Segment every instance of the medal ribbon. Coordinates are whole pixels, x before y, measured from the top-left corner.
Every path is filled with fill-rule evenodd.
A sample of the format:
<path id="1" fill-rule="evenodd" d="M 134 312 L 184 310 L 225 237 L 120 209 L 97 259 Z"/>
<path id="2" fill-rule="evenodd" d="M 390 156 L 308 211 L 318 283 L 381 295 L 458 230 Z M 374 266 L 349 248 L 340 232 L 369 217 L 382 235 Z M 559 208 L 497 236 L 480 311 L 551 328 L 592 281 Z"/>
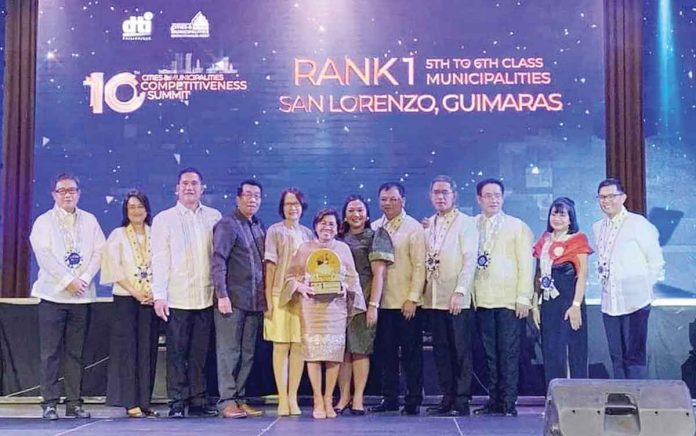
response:
<path id="1" fill-rule="evenodd" d="M 130 223 L 125 229 L 131 249 L 134 254 L 138 271 L 135 282 L 135 287 L 141 292 L 149 294 L 151 290 L 151 244 L 149 227 L 145 225 L 145 243 L 139 243 L 135 230 Z M 146 271 L 146 276 L 142 278 L 141 273 Z"/>
<path id="2" fill-rule="evenodd" d="M 382 228 L 383 226 L 388 233 L 392 238 L 398 230 L 403 221 L 405 213 L 403 209 L 400 214 L 391 220 L 388 220 L 385 215 L 381 218 L 382 222 Z"/>
<path id="3" fill-rule="evenodd" d="M 542 300 L 548 300 L 557 298 L 560 294 L 552 280 L 552 268 L 554 259 L 560 257 L 551 251 L 554 249 L 552 247 L 556 241 L 567 239 L 567 234 L 565 234 L 556 240 L 551 234 L 548 233 L 541 251 L 540 260 L 540 271 L 541 273 L 540 282 L 546 277 L 550 280 L 550 285 L 547 287 L 541 287 L 543 293 L 542 296 Z"/>
<path id="4" fill-rule="evenodd" d="M 478 254 L 487 256 L 490 262 L 490 255 L 495 245 L 499 231 L 503 224 L 505 217 L 502 211 L 499 214 L 487 221 L 492 221 L 487 227 L 484 215 L 480 215 L 478 221 L 478 229 L 480 237 L 479 250 Z"/>
<path id="5" fill-rule="evenodd" d="M 67 257 L 72 253 L 76 253 L 80 256 L 80 243 L 79 239 L 80 233 L 80 227 L 81 223 L 79 214 L 76 209 L 74 216 L 74 223 L 70 223 L 71 214 L 65 213 L 61 213 L 56 207 L 53 210 L 54 219 L 55 218 L 62 235 L 66 252 L 66 263 L 67 261 Z M 74 268 L 69 265 L 67 267 L 77 276 L 79 274 L 82 264 L 81 260 Z"/>
<path id="6" fill-rule="evenodd" d="M 616 223 L 607 217 L 603 220 L 600 231 L 598 243 L 598 269 L 601 269 L 600 276 L 602 282 L 606 282 L 608 280 L 609 276 L 608 264 L 611 257 L 618 234 L 624 222 L 627 215 L 626 209 L 624 208 L 617 217 Z"/>
<path id="7" fill-rule="evenodd" d="M 446 236 L 458 214 L 458 209 L 453 209 L 442 217 L 436 215 L 433 224 L 433 229 L 428 240 L 428 249 L 426 265 L 429 277 L 437 277 L 439 270 L 439 255 Z M 438 223 L 440 217 L 441 224 Z"/>

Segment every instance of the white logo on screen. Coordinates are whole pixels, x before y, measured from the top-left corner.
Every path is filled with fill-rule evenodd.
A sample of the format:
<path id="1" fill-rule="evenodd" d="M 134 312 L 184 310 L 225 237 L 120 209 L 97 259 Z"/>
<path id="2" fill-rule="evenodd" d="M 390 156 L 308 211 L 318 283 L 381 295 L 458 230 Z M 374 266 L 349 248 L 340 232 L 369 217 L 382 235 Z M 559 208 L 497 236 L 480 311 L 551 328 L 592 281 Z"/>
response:
<path id="1" fill-rule="evenodd" d="M 172 23 L 170 26 L 170 34 L 171 38 L 208 38 L 210 33 L 210 26 L 207 17 L 199 10 L 191 20 L 192 21 L 185 23 Z"/>
<path id="2" fill-rule="evenodd" d="M 131 16 L 122 22 L 122 40 L 151 40 L 152 32 L 152 22 L 154 15 L 153 13 L 149 11 L 140 16 Z"/>

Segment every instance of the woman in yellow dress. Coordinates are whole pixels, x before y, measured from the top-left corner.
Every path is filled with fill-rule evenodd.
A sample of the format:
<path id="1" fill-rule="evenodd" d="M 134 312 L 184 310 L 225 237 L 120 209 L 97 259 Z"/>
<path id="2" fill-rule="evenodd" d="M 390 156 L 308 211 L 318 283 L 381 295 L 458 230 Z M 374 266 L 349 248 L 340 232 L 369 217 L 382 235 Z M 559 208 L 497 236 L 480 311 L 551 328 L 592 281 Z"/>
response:
<path id="1" fill-rule="evenodd" d="M 319 210 L 313 221 L 316 238 L 301 245 L 293 258 L 287 273 L 287 279 L 279 303 L 281 307 L 293 300 L 299 300 L 302 332 L 302 347 L 313 392 L 314 405 L 313 410 L 313 417 L 317 419 L 335 418 L 336 414 L 332 406 L 333 392 L 336 385 L 340 365 L 344 356 L 348 318 L 365 311 L 365 303 L 350 248 L 344 243 L 335 239 L 340 219 L 337 210 L 330 208 Z M 322 361 L 325 365 L 325 388 L 322 395 Z"/>
<path id="2" fill-rule="evenodd" d="M 273 343 L 273 370 L 278 393 L 278 416 L 301 415 L 301 411 L 298 405 L 297 394 L 304 366 L 304 360 L 301 348 L 301 326 L 299 314 L 299 306 L 291 303 L 279 308 L 278 302 L 290 261 L 301 244 L 312 239 L 313 235 L 310 229 L 300 224 L 300 219 L 307 207 L 303 193 L 295 188 L 287 188 L 281 194 L 278 210 L 283 221 L 273 224 L 266 233 L 265 246 L 265 292 L 268 310 L 265 314 L 264 327 L 264 339 Z"/>

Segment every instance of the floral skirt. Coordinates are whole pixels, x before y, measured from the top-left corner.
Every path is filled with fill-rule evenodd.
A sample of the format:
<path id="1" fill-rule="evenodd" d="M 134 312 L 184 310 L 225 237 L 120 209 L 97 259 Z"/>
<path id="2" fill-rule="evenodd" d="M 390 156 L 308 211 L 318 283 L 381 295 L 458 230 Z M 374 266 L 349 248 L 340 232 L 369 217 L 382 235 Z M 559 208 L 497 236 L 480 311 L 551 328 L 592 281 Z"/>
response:
<path id="1" fill-rule="evenodd" d="M 339 297 L 332 295 L 319 295 L 312 298 L 301 298 L 300 302 L 301 310 L 302 342 L 303 351 L 306 361 L 323 361 L 342 362 L 344 356 L 346 337 L 347 311 L 347 301 L 345 297 Z"/>

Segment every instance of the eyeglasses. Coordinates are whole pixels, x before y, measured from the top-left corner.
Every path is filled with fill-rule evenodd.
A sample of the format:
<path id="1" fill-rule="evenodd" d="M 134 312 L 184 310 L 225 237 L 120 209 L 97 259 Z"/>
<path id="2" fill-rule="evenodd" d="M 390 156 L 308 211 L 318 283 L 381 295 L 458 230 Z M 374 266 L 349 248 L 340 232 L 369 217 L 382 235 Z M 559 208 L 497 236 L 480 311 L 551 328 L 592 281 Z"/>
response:
<path id="1" fill-rule="evenodd" d="M 254 199 L 258 200 L 261 199 L 261 194 L 256 193 L 244 192 L 240 195 L 240 196 L 246 199 Z"/>
<path id="2" fill-rule="evenodd" d="M 433 194 L 431 195 L 438 196 L 442 196 L 447 197 L 453 194 L 453 191 L 449 190 L 434 190 L 430 192 Z"/>
<path id="3" fill-rule="evenodd" d="M 79 192 L 79 188 L 62 188 L 54 191 L 57 195 L 62 196 L 69 194 L 75 195 Z"/>
<path id="4" fill-rule="evenodd" d="M 283 206 L 288 207 L 293 207 L 298 208 L 302 206 L 301 203 L 297 202 L 288 202 L 283 204 L 285 205 Z"/>
<path id="5" fill-rule="evenodd" d="M 383 203 L 396 203 L 401 201 L 403 199 L 395 197 L 391 197 L 389 198 L 380 198 L 379 201 Z"/>
<path id="6" fill-rule="evenodd" d="M 503 198 L 503 194 L 499 193 L 487 193 L 480 196 L 486 200 L 491 200 L 495 199 L 498 200 Z"/>
<path id="7" fill-rule="evenodd" d="M 601 195 L 597 195 L 596 197 L 599 201 L 612 200 L 613 200 L 625 194 L 623 193 L 612 193 L 614 194 Z"/>

